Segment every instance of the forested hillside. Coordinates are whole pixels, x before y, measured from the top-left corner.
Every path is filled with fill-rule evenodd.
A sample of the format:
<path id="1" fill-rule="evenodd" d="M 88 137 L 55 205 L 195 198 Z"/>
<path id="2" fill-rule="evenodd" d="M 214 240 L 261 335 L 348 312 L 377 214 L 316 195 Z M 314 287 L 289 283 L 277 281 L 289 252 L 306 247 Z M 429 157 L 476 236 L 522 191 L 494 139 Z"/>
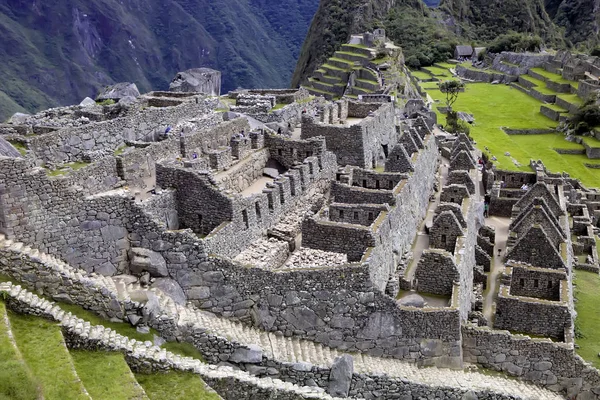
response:
<path id="1" fill-rule="evenodd" d="M 99 87 L 116 81 L 133 81 L 143 91 L 167 88 L 170 80 L 178 71 L 201 66 L 216 68 L 223 72 L 223 91 L 241 87 L 287 87 L 300 49 L 319 0 L 283 0 L 275 2 L 266 0 L 127 0 L 58 0 L 53 2 L 6 0 L 0 3 L 0 107 L 0 121 L 17 111 L 30 112 L 52 106 L 77 103 L 87 96 L 95 96 Z"/>

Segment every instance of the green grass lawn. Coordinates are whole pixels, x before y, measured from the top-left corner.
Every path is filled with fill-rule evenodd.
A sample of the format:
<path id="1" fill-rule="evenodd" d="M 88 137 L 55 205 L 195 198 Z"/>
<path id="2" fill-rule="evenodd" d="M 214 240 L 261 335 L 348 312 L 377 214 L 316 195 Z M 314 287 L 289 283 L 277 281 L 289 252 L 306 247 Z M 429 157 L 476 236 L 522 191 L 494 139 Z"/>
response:
<path id="1" fill-rule="evenodd" d="M 457 64 L 442 62 L 439 63 L 436 63 L 436 65 L 438 65 L 443 68 L 450 69 L 456 68 Z"/>
<path id="2" fill-rule="evenodd" d="M 433 78 L 434 77 L 430 74 L 424 71 L 411 71 L 411 75 L 420 80 L 429 80 Z"/>
<path id="3" fill-rule="evenodd" d="M 575 307 L 578 315 L 575 322 L 578 334 L 581 336 L 575 340 L 579 347 L 576 352 L 587 361 L 592 363 L 596 368 L 600 368 L 600 359 L 598 355 L 600 352 L 600 318 L 600 314 L 597 310 L 597 306 L 600 302 L 600 291 L 597 290 L 600 285 L 600 276 L 595 273 L 586 271 L 576 270 L 574 273 L 574 283 L 576 287 L 574 291 L 574 295 L 577 300 Z"/>
<path id="4" fill-rule="evenodd" d="M 178 400 L 196 399 L 199 400 L 216 400 L 220 398 L 217 394 L 210 390 L 207 390 L 203 381 L 196 375 L 192 373 L 188 373 L 172 371 L 168 373 L 142 374 L 136 374 L 136 379 L 144 389 L 148 397 L 152 400 L 161 400 L 165 399 Z"/>
<path id="5" fill-rule="evenodd" d="M 33 375 L 19 355 L 16 348 L 10 339 L 9 334 L 9 328 L 5 322 L 6 314 L 5 303 L 0 301 L 0 399 L 23 400 L 29 400 L 38 398 L 41 391 L 37 382 Z"/>
<path id="6" fill-rule="evenodd" d="M 15 340 L 20 351 L 32 372 L 39 382 L 46 400 L 81 399 L 87 399 L 81 382 L 74 373 L 74 367 L 69 353 L 65 345 L 59 326 L 42 318 L 25 315 L 20 315 L 9 312 L 9 316 Z"/>
<path id="7" fill-rule="evenodd" d="M 430 66 L 432 67 L 425 67 L 421 69 L 427 71 L 436 77 L 451 78 L 453 77 L 452 73 L 447 69 L 438 67 Z"/>
<path id="8" fill-rule="evenodd" d="M 466 86 L 465 92 L 460 94 L 453 109 L 475 115 L 475 125 L 471 127 L 471 135 L 481 150 L 488 147 L 492 155 L 497 156 L 496 164 L 500 169 L 530 171 L 529 159 L 541 159 L 551 172 L 566 172 L 579 179 L 588 187 L 597 187 L 600 180 L 600 170 L 587 169 L 583 163 L 589 163 L 589 159 L 584 155 L 559 155 L 553 148 L 574 149 L 582 148 L 581 145 L 566 141 L 560 134 L 534 135 L 506 135 L 501 128 L 506 127 L 514 129 L 544 129 L 556 127 L 556 122 L 540 114 L 541 102 L 514 88 L 504 85 L 494 85 L 483 83 L 473 83 Z M 436 105 L 443 106 L 445 97 L 438 89 L 426 89 L 434 100 L 441 100 Z M 510 157 L 517 159 L 521 166 L 516 168 Z M 444 123 L 445 117 L 438 113 L 439 123 Z M 511 157 L 504 155 L 508 151 Z"/>
<path id="9" fill-rule="evenodd" d="M 95 399 L 127 400 L 148 398 L 144 395 L 143 389 L 137 384 L 134 376 L 124 358 L 123 354 L 115 352 L 91 351 L 71 350 L 70 353 L 73 360 L 78 375 L 81 379 L 89 394 Z"/>
<path id="10" fill-rule="evenodd" d="M 542 68 L 533 68 L 530 70 L 554 82 L 559 83 L 572 84 L 570 85 L 578 89 L 578 82 L 568 80 L 563 78 L 561 75 L 550 72 Z"/>

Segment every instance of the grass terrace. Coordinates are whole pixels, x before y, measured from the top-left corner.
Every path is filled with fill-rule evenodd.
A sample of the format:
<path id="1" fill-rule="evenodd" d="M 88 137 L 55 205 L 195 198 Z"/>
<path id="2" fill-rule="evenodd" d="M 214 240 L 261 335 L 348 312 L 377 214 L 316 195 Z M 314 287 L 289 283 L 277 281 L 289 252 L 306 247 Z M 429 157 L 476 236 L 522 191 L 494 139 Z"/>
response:
<path id="1" fill-rule="evenodd" d="M 585 155 L 569 155 L 559 154 L 553 149 L 583 149 L 582 145 L 566 141 L 562 135 L 556 134 L 534 135 L 508 135 L 501 129 L 505 127 L 515 129 L 554 129 L 558 124 L 541 114 L 540 109 L 542 102 L 516 89 L 506 85 L 494 85 L 483 83 L 467 84 L 465 92 L 460 94 L 453 109 L 475 115 L 475 123 L 471 128 L 471 136 L 482 151 L 487 147 L 490 151 L 489 155 L 497 158 L 496 165 L 500 168 L 509 170 L 530 171 L 529 163 L 530 159 L 541 159 L 552 172 L 566 172 L 579 179 L 588 187 L 597 187 L 600 180 L 600 170 L 589 169 L 584 164 L 590 161 Z M 437 88 L 423 85 L 423 87 L 433 99 L 439 101 L 436 105 L 443 106 L 445 97 Z M 440 123 L 445 122 L 445 116 L 437 112 Z M 514 165 L 513 158 L 517 160 L 520 166 Z M 510 157 L 504 154 L 510 152 Z"/>
<path id="2" fill-rule="evenodd" d="M 432 75 L 435 77 L 448 78 L 453 78 L 453 77 L 452 73 L 448 70 L 449 69 L 432 66 L 433 67 L 427 67 L 421 68 L 426 71 L 427 71 Z"/>
<path id="3" fill-rule="evenodd" d="M 411 71 L 411 75 L 420 80 L 429 80 L 434 78 L 431 74 L 423 71 Z"/>
<path id="4" fill-rule="evenodd" d="M 571 104 L 573 104 L 579 107 L 583 105 L 584 101 L 576 94 L 557 94 L 557 97 Z"/>
<path id="5" fill-rule="evenodd" d="M 597 273 L 579 270 L 574 271 L 574 284 L 575 286 L 574 295 L 577 300 L 575 304 L 575 308 L 577 312 L 577 317 L 575 322 L 576 332 L 576 342 L 579 346 L 577 353 L 587 361 L 593 364 L 596 368 L 600 368 L 600 359 L 598 355 L 600 352 L 600 320 L 600 315 L 597 311 L 597 306 L 600 302 L 600 292 L 597 290 L 600 285 L 600 277 Z"/>
<path id="6" fill-rule="evenodd" d="M 573 87 L 578 88 L 578 82 L 568 80 L 562 77 L 561 75 L 553 73 L 548 71 L 543 68 L 532 68 L 531 71 L 536 73 L 556 83 L 558 83 L 571 84 Z"/>

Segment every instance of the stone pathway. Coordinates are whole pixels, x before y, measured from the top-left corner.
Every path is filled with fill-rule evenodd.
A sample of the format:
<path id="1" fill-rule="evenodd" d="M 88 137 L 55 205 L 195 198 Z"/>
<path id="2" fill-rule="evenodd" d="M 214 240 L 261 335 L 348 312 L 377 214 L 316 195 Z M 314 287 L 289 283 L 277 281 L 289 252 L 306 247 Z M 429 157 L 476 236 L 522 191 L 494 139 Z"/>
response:
<path id="1" fill-rule="evenodd" d="M 512 221 L 508 218 L 494 217 L 490 217 L 485 220 L 486 226 L 491 226 L 495 228 L 495 237 L 494 256 L 491 265 L 491 269 L 488 274 L 487 288 L 484 293 L 483 308 L 483 314 L 492 327 L 495 314 L 495 300 L 497 296 L 500 284 L 499 279 L 504 270 L 504 264 L 503 259 L 505 255 L 510 221 Z M 497 252 L 500 248 L 500 253 Z"/>
<path id="2" fill-rule="evenodd" d="M 156 289 L 149 289 L 158 296 L 161 319 L 173 319 L 178 326 L 194 326 L 215 335 L 246 346 L 259 345 L 266 356 L 281 362 L 304 362 L 323 367 L 330 367 L 334 359 L 343 353 L 317 343 L 292 337 L 280 336 L 199 310 L 177 304 L 168 296 Z M 553 392 L 517 380 L 488 375 L 480 372 L 431 368 L 418 368 L 415 364 L 396 359 L 375 357 L 362 354 L 353 354 L 355 372 L 373 375 L 384 375 L 437 387 L 441 386 L 462 389 L 485 389 L 526 399 L 552 400 L 562 398 Z M 121 302 L 130 301 L 132 292 L 147 290 L 136 283 L 129 284 L 125 281 L 77 271 L 65 263 L 51 256 L 42 254 L 28 247 L 5 239 L 0 234 L 0 247 L 6 247 L 21 253 L 23 257 L 36 257 L 56 273 L 67 275 L 74 280 L 86 281 L 86 285 L 95 286 L 98 291 L 102 287 Z M 127 339 L 120 337 L 119 342 L 125 343 Z"/>

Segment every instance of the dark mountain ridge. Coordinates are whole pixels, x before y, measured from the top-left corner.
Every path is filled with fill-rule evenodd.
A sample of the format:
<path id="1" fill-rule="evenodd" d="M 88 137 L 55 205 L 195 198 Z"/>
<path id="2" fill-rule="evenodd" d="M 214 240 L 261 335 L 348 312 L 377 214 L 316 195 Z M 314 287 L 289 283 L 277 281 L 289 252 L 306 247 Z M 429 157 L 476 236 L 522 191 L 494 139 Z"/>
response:
<path id="1" fill-rule="evenodd" d="M 30 112 L 53 106 L 77 103 L 87 96 L 93 97 L 101 86 L 120 81 L 134 81 L 142 91 L 168 88 L 169 81 L 178 71 L 201 66 L 219 69 L 223 72 L 223 91 L 241 87 L 287 87 L 310 21 L 317 7 L 316 0 L 285 0 L 274 2 L 263 0 L 127 0 L 123 1 L 111 0 L 60 0 L 53 2 L 6 0 L 0 4 L 0 56 L 4 62 L 0 66 L 0 120 L 17 111 Z"/>

